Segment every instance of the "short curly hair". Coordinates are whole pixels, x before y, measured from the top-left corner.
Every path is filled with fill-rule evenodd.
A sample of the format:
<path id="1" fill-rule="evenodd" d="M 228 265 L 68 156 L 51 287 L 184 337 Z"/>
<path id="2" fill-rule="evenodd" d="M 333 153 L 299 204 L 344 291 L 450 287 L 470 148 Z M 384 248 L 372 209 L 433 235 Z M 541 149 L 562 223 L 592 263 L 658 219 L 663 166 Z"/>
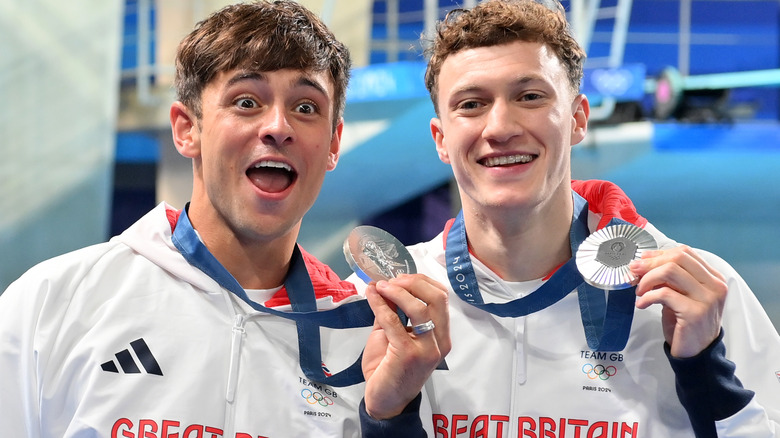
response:
<path id="1" fill-rule="evenodd" d="M 457 9 L 449 12 L 446 18 L 437 24 L 436 31 L 426 49 L 425 54 L 429 59 L 425 77 L 425 84 L 430 94 L 436 113 L 438 114 L 438 77 L 443 64 L 447 57 L 466 49 L 494 46 L 518 41 L 541 42 L 552 48 L 566 70 L 570 86 L 574 93 L 578 94 L 583 74 L 583 65 L 586 55 L 574 37 L 565 16 L 563 8 L 557 0 L 487 0 L 470 9 Z"/>
<path id="2" fill-rule="evenodd" d="M 350 75 L 351 59 L 347 47 L 336 39 L 334 35 L 316 15 L 296 2 L 288 0 L 264 1 L 231 5 L 219 10 L 197 24 L 194 30 L 180 42 L 176 57 L 176 71 L 174 83 L 178 100 L 192 110 L 198 119 L 202 118 L 201 94 L 208 83 L 219 73 L 240 68 L 255 71 L 274 71 L 282 69 L 310 70 L 315 72 L 328 71 L 334 85 L 334 130 L 343 114 L 346 91 Z"/>

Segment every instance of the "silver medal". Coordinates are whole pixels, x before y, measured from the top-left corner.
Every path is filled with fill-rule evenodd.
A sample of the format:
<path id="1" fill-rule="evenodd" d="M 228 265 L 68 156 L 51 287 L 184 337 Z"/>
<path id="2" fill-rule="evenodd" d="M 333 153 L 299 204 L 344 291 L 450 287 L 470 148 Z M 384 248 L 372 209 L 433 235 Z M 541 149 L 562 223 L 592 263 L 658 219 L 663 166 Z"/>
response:
<path id="1" fill-rule="evenodd" d="M 401 242 L 384 230 L 370 226 L 358 226 L 351 231 L 344 243 L 343 249 L 346 260 L 353 271 L 366 282 L 384 280 L 388 280 L 402 274 L 416 274 L 416 266 L 411 255 Z"/>
<path id="2" fill-rule="evenodd" d="M 629 224 L 620 224 L 603 228 L 591 234 L 579 247 L 576 254 L 576 264 L 585 281 L 595 287 L 607 290 L 625 289 L 634 285 L 637 279 L 628 268 L 630 261 L 640 259 L 644 251 L 657 249 L 657 244 L 652 236 L 642 228 Z"/>

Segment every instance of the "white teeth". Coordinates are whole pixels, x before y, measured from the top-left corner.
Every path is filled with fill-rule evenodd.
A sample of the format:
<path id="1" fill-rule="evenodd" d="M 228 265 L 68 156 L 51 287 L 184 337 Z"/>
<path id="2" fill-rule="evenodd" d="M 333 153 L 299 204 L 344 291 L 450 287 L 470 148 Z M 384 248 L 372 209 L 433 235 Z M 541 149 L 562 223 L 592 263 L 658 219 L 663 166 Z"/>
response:
<path id="1" fill-rule="evenodd" d="M 486 158 L 484 161 L 484 165 L 488 167 L 500 166 L 503 165 L 519 163 L 527 163 L 533 160 L 533 156 L 528 154 L 520 154 L 518 155 L 505 156 Z"/>
<path id="2" fill-rule="evenodd" d="M 252 167 L 256 168 L 267 167 L 279 168 L 284 169 L 288 171 L 292 171 L 292 168 L 288 164 L 280 162 L 267 160 L 264 160 L 259 162 Z"/>

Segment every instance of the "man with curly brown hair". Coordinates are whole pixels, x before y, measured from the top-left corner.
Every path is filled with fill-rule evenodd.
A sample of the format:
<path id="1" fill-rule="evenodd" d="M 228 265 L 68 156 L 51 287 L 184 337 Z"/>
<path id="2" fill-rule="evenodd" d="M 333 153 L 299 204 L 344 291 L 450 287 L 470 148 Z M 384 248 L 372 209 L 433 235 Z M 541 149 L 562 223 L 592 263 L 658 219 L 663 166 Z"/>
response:
<path id="1" fill-rule="evenodd" d="M 429 124 L 440 160 L 452 166 L 463 211 L 435 239 L 408 248 L 420 272 L 449 286 L 451 349 L 444 363 L 410 367 L 394 359 L 402 349 L 394 340 L 402 328 L 392 317 L 393 288 L 405 287 L 396 280 L 367 287 L 366 293 L 382 326 L 389 348 L 365 350 L 364 369 L 368 382 L 362 420 L 370 436 L 382 436 L 483 437 L 780 437 L 780 337 L 747 285 L 725 261 L 710 253 L 675 243 L 646 221 L 620 189 L 605 181 L 572 181 L 570 150 L 586 136 L 590 110 L 587 97 L 579 92 L 585 55 L 572 36 L 561 7 L 556 1 L 488 0 L 469 10 L 453 10 L 436 29 L 425 79 L 437 116 Z M 595 262 L 597 275 L 586 274 Z"/>

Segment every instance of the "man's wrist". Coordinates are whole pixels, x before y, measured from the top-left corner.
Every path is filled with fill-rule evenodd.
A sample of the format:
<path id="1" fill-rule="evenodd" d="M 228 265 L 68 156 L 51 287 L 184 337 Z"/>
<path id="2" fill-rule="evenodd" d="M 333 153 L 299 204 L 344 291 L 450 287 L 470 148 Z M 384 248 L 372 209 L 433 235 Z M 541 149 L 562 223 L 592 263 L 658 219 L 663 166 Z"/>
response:
<path id="1" fill-rule="evenodd" d="M 697 355 L 689 358 L 676 358 L 671 355 L 671 350 L 668 344 L 664 345 L 665 352 L 675 375 L 678 398 L 687 411 L 692 424 L 698 436 L 714 436 L 714 422 L 731 416 L 746 406 L 754 395 L 753 391 L 745 389 L 735 374 L 735 364 L 725 357 L 726 350 L 723 341 L 723 331 L 710 345 Z"/>
<path id="2" fill-rule="evenodd" d="M 417 438 L 428 437 L 423 428 L 419 413 L 422 396 L 420 392 L 398 415 L 391 418 L 383 419 L 377 419 L 369 415 L 365 403 L 365 399 L 361 400 L 359 412 L 362 434 L 363 438 L 407 437 L 412 438 Z"/>

